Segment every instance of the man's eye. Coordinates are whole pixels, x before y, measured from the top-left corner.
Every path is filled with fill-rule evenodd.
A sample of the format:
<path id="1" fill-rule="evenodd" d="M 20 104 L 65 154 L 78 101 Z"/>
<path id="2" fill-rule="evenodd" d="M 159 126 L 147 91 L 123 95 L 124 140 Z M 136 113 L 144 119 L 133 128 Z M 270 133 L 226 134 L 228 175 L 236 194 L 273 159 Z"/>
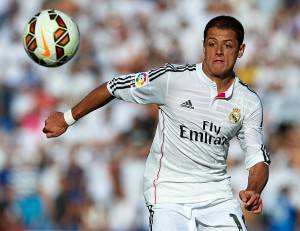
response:
<path id="1" fill-rule="evenodd" d="M 216 43 L 210 42 L 208 44 L 209 47 L 213 47 L 215 44 Z"/>
<path id="2" fill-rule="evenodd" d="M 232 45 L 230 44 L 225 44 L 225 47 L 228 48 L 232 48 Z"/>

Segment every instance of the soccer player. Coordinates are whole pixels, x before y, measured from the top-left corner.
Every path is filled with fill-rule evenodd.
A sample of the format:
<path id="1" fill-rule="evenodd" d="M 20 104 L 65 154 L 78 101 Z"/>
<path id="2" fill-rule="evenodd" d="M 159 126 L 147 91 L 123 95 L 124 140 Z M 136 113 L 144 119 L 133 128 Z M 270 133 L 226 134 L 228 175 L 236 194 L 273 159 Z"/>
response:
<path id="1" fill-rule="evenodd" d="M 65 112 L 54 112 L 47 118 L 43 131 L 48 138 L 59 136 L 65 132 L 70 125 L 92 111 L 101 107 L 116 98 L 130 102 L 145 104 L 156 103 L 159 108 L 159 119 L 156 132 L 151 149 L 146 162 L 144 177 L 144 196 L 150 212 L 150 230 L 157 231 L 179 231 L 212 230 L 224 231 L 235 230 L 246 230 L 240 203 L 233 196 L 229 175 L 226 170 L 226 162 L 230 139 L 237 137 L 245 154 L 245 166 L 249 171 L 248 184 L 246 189 L 240 191 L 239 195 L 243 208 L 257 214 L 261 212 L 263 205 L 260 195 L 268 180 L 268 175 L 270 159 L 263 142 L 262 133 L 263 114 L 261 101 L 255 92 L 248 88 L 235 74 L 233 69 L 238 57 L 242 57 L 245 49 L 244 38 L 244 30 L 242 24 L 234 18 L 229 16 L 219 16 L 210 20 L 206 26 L 204 32 L 203 50 L 204 56 L 202 63 L 193 65 L 181 65 L 167 64 L 159 68 L 144 72 L 115 77 L 107 83 L 103 84 L 91 92 L 73 108 Z"/>

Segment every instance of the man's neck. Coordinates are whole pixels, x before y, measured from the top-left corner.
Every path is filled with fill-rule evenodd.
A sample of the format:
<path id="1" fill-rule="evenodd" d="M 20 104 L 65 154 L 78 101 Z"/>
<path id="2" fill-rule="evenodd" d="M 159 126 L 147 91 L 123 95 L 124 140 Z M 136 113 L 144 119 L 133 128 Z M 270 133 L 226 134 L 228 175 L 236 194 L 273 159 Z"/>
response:
<path id="1" fill-rule="evenodd" d="M 234 81 L 235 77 L 235 74 L 233 70 L 227 73 L 228 74 L 220 75 L 214 75 L 211 73 L 209 71 L 204 64 L 203 66 L 202 64 L 202 69 L 205 75 L 210 79 L 216 83 L 217 87 L 218 94 L 219 93 L 227 91 Z"/>
<path id="2" fill-rule="evenodd" d="M 222 78 L 218 77 L 211 78 L 216 84 L 217 85 L 217 89 L 218 93 L 224 92 L 228 90 L 234 81 L 234 75 L 233 75 L 226 77 Z"/>

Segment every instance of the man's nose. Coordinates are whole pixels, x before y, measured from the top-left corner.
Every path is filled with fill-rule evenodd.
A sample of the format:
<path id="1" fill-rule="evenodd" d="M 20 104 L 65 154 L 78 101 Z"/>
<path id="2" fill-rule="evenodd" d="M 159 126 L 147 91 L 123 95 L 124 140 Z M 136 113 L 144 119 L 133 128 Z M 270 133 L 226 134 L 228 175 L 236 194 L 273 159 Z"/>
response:
<path id="1" fill-rule="evenodd" d="M 224 54 L 223 47 L 222 45 L 218 45 L 216 51 L 216 55 L 220 56 Z"/>

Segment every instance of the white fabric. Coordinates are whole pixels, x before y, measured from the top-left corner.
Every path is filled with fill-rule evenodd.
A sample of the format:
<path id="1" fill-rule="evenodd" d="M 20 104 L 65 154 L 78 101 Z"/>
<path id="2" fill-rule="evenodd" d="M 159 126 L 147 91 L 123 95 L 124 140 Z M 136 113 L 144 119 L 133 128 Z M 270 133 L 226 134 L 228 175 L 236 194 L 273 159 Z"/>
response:
<path id="1" fill-rule="evenodd" d="M 181 230 L 190 231 L 210 231 L 214 230 L 219 231 L 229 231 L 236 230 L 245 231 L 247 230 L 244 223 L 242 211 L 239 204 L 236 200 L 229 200 L 225 201 L 207 201 L 206 203 L 186 204 L 163 204 L 155 205 L 151 208 L 153 211 L 153 220 L 152 231 L 183 231 Z"/>
<path id="2" fill-rule="evenodd" d="M 142 73 L 117 77 L 111 80 L 107 86 L 109 91 L 116 97 L 123 100 L 142 104 L 155 103 L 159 105 L 159 120 L 154 140 L 146 164 L 144 176 L 144 193 L 147 203 L 153 204 L 158 203 L 194 203 L 207 200 L 222 198 L 232 198 L 232 192 L 226 162 L 230 140 L 237 135 L 245 154 L 245 165 L 247 169 L 259 162 L 268 161 L 268 155 L 263 145 L 262 132 L 262 108 L 258 96 L 246 86 L 240 82 L 237 76 L 231 87 L 224 93 L 223 98 L 217 98 L 217 85 L 203 73 L 201 64 L 195 65 L 177 65 L 167 64 L 163 67 Z M 234 111 L 237 121 L 229 119 Z"/>

